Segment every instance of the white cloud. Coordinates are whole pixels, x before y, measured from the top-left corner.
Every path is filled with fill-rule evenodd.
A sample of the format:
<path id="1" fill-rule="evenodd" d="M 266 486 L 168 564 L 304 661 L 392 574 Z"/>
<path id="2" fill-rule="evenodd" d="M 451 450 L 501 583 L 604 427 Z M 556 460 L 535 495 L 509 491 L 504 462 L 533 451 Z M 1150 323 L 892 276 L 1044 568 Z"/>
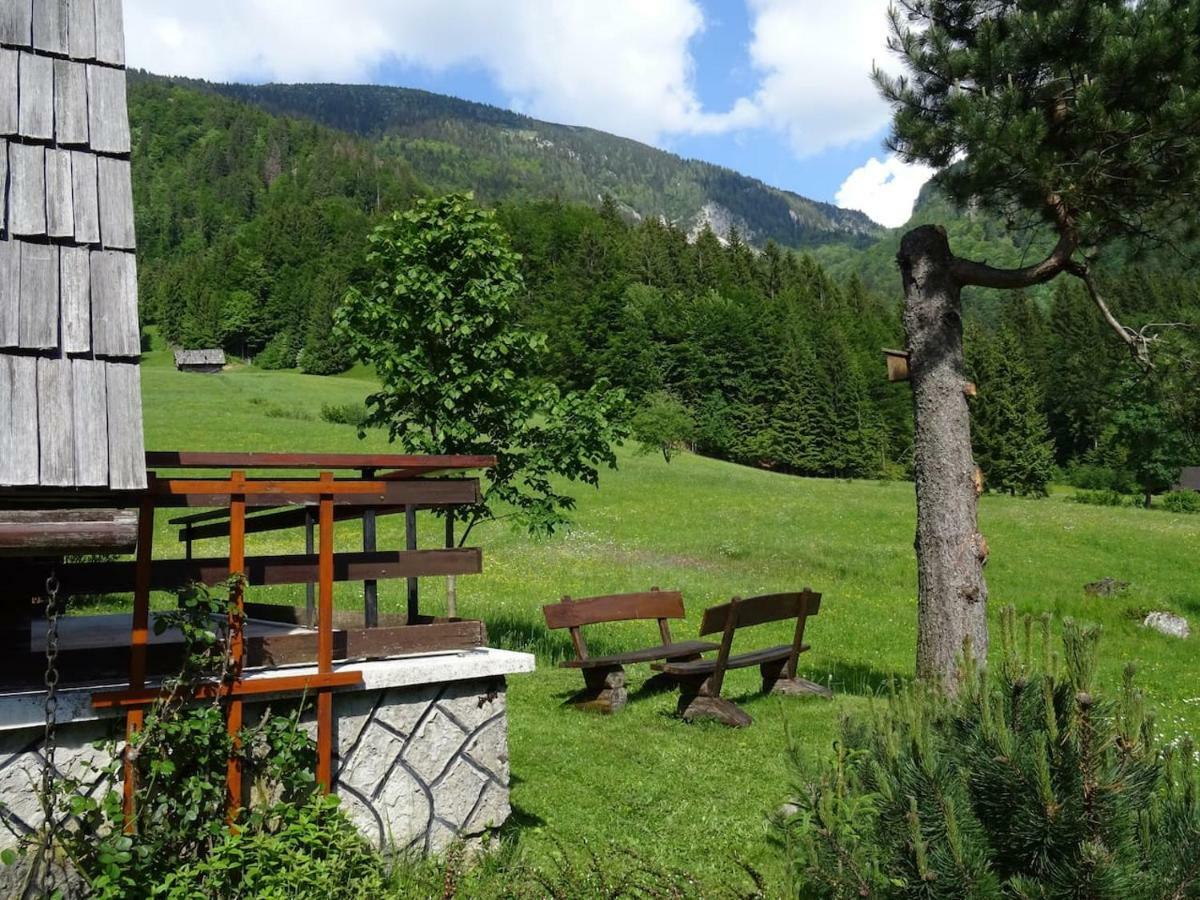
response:
<path id="1" fill-rule="evenodd" d="M 746 51 L 759 83 L 726 110 L 705 110 L 696 92 L 691 44 L 706 28 L 700 0 L 337 0 L 125 0 L 129 63 L 152 71 L 224 81 L 371 81 L 389 61 L 437 72 L 469 66 L 486 72 L 514 109 L 552 121 L 587 125 L 655 144 L 672 135 L 725 134 L 746 137 L 766 131 L 783 135 L 802 166 L 804 157 L 871 139 L 887 125 L 890 112 L 867 77 L 874 62 L 886 63 L 886 0 L 745 0 L 752 32 Z M 836 202 L 861 208 L 880 221 L 894 221 L 916 190 L 916 178 L 893 162 L 873 160 L 848 177 Z"/>
<path id="2" fill-rule="evenodd" d="M 719 134 L 764 127 L 785 134 L 798 157 L 869 138 L 887 123 L 887 111 L 867 79 L 872 61 L 885 55 L 885 0 L 745 0 L 751 19 L 750 62 L 761 78 L 758 89 L 723 112 L 704 111 L 694 88 L 694 59 L 688 46 L 706 26 L 699 0 L 382 0 L 169 0 L 126 0 L 130 63 L 157 72 L 217 80 L 288 81 L 366 81 L 389 59 L 438 72 L 456 66 L 477 66 L 488 72 L 516 108 L 542 118 L 592 126 L 650 142 L 672 134 Z"/>
<path id="3" fill-rule="evenodd" d="M 933 175 L 934 170 L 926 166 L 906 164 L 893 153 L 883 160 L 872 158 L 851 173 L 842 184 L 836 195 L 836 202 L 839 207 L 860 210 L 885 227 L 900 227 L 908 221 L 921 188 Z"/>
<path id="4" fill-rule="evenodd" d="M 506 3 L 476 0 L 286 0 L 127 0 L 126 20 L 131 64 L 157 72 L 221 80 L 288 81 L 365 81 L 389 59 L 438 72 L 457 65 L 483 67 L 516 108 L 542 118 L 592 126 L 647 141 L 711 126 L 692 88 L 693 61 L 687 46 L 705 25 L 697 0 L 608 0 L 603 4 L 588 0 L 528 0 Z"/>
<path id="5" fill-rule="evenodd" d="M 889 123 L 890 113 L 869 78 L 873 64 L 887 62 L 887 0 L 747 0 L 753 17 L 753 37 L 749 49 L 751 61 L 763 77 L 754 96 L 738 102 L 744 118 L 753 118 L 758 124 L 786 133 L 796 155 L 803 157 L 871 138 Z"/>

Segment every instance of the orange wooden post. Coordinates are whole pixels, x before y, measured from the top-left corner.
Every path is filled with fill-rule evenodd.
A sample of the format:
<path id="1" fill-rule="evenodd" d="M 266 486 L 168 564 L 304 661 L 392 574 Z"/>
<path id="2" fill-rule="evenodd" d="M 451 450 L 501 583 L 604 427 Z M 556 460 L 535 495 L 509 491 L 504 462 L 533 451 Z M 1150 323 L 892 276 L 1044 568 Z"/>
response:
<path id="1" fill-rule="evenodd" d="M 147 668 L 147 648 L 149 636 L 149 610 L 155 510 L 153 490 L 155 476 L 152 471 L 148 476 L 148 489 L 140 504 L 136 555 L 135 586 L 131 633 L 130 660 L 130 689 L 135 690 L 144 688 Z M 126 717 L 126 743 L 123 762 L 123 807 L 125 832 L 132 833 L 136 830 L 136 805 L 135 798 L 137 782 L 136 770 L 131 751 L 131 741 L 144 725 L 145 708 L 136 708 L 129 711 Z"/>
<path id="2" fill-rule="evenodd" d="M 228 616 L 229 646 L 231 661 L 230 680 L 235 684 L 241 680 L 244 655 L 244 614 L 245 526 L 246 496 L 237 490 L 245 487 L 245 472 L 231 472 L 230 523 L 230 548 L 229 565 L 231 600 Z M 227 766 L 227 822 L 232 825 L 240 809 L 242 794 L 242 773 L 240 733 L 243 727 L 243 702 L 237 694 L 231 694 L 227 714 L 227 731 L 233 744 Z"/>
<path id="3" fill-rule="evenodd" d="M 324 491 L 320 496 L 319 518 L 318 601 L 318 673 L 325 674 L 332 672 L 333 652 L 332 618 L 333 606 L 333 561 L 334 535 L 333 474 L 324 471 L 321 475 L 321 484 Z M 332 790 L 333 697 L 330 688 L 322 688 L 317 695 L 317 749 L 318 753 L 317 780 L 327 794 Z"/>

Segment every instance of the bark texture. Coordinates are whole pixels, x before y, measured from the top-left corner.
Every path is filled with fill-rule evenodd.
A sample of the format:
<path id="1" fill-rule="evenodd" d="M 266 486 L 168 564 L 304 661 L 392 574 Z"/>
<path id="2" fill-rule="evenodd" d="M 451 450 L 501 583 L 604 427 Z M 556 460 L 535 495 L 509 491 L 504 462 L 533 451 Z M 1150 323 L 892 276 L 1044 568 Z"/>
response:
<path id="1" fill-rule="evenodd" d="M 963 331 L 960 283 L 954 272 L 954 260 L 943 228 L 923 225 L 904 236 L 898 256 L 905 294 L 904 323 L 907 336 L 915 421 L 914 460 L 917 504 L 918 618 L 917 674 L 954 691 L 957 662 L 967 637 L 981 659 L 987 651 L 986 586 L 982 568 L 987 556 L 977 525 L 976 467 L 971 448 L 970 423 L 963 358 Z"/>

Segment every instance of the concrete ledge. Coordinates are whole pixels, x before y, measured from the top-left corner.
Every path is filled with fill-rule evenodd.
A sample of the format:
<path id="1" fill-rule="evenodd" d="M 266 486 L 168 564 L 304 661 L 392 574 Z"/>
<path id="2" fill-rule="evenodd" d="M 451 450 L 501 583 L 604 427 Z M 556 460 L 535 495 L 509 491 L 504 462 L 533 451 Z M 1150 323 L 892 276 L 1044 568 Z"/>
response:
<path id="1" fill-rule="evenodd" d="M 529 654 L 489 648 L 467 650 L 372 661 L 337 663 L 334 670 L 361 671 L 364 681 L 362 686 L 339 689 L 338 693 L 350 693 L 466 681 L 531 672 L 535 670 L 535 657 Z M 80 723 L 124 716 L 123 710 L 97 710 L 92 707 L 91 696 L 98 691 L 123 689 L 126 683 L 106 683 L 79 687 L 68 687 L 59 691 L 56 721 L 60 723 Z M 0 733 L 44 726 L 44 690 L 0 694 Z M 265 679 L 279 674 L 298 675 L 316 673 L 317 667 L 313 665 L 258 670 L 247 673 L 247 680 Z M 260 695 L 254 702 L 270 699 L 271 695 Z"/>

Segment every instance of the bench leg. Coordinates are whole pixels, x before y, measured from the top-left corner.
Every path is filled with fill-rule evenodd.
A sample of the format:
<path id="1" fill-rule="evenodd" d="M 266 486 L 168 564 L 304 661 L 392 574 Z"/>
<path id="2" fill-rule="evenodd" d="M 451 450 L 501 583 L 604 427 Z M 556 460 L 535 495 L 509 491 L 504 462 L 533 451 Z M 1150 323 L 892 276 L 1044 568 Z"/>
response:
<path id="1" fill-rule="evenodd" d="M 711 693 L 708 676 L 702 678 L 684 679 L 680 681 L 681 693 L 677 708 L 679 716 L 688 722 L 703 719 L 714 720 L 731 727 L 746 727 L 752 723 L 752 717 L 734 703 Z"/>
<path id="2" fill-rule="evenodd" d="M 816 695 L 828 699 L 832 699 L 832 693 L 828 688 L 799 677 L 790 679 L 784 676 L 784 666 L 786 661 L 763 663 L 760 667 L 763 684 L 763 692 L 772 694 L 793 696 L 806 695 Z"/>
<path id="3" fill-rule="evenodd" d="M 579 709 L 607 714 L 615 713 L 625 706 L 627 700 L 626 675 L 623 666 L 618 665 L 609 667 L 586 668 L 582 670 L 586 687 L 567 701 Z"/>

